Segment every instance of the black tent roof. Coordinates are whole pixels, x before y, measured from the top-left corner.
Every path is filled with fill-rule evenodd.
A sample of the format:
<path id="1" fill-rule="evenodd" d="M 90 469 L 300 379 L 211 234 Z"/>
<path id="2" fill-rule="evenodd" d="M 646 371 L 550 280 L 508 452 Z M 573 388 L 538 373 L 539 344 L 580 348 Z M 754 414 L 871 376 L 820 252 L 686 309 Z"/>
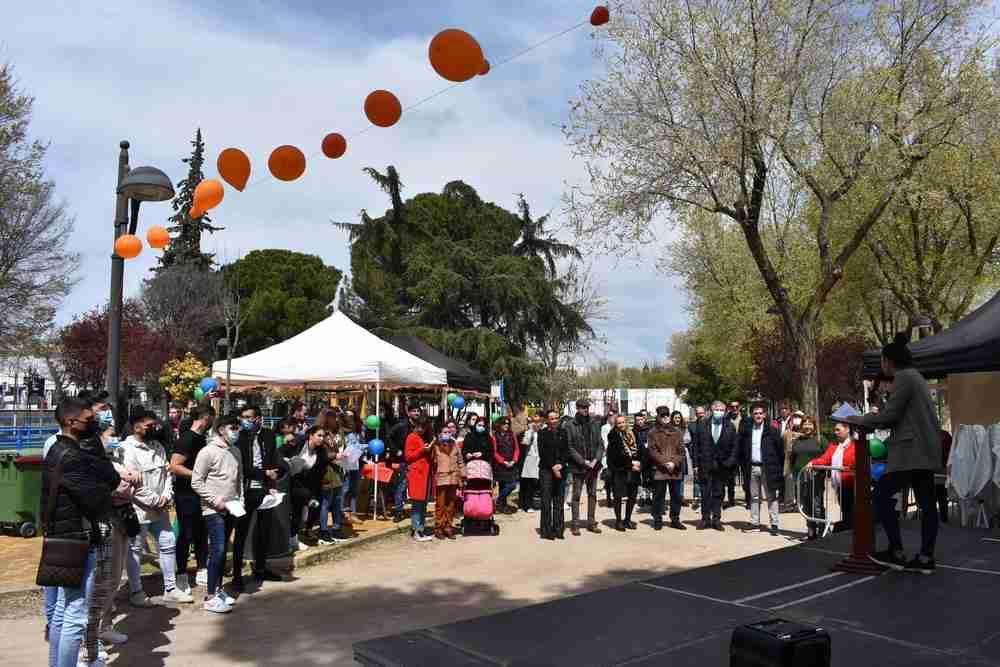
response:
<path id="1" fill-rule="evenodd" d="M 940 333 L 909 344 L 915 367 L 927 378 L 938 378 L 957 373 L 1000 371 L 1000 291 L 987 302 L 951 327 Z M 881 352 L 877 349 L 867 351 L 864 355 L 864 377 L 873 378 L 879 373 Z"/>
<path id="2" fill-rule="evenodd" d="M 449 357 L 433 348 L 417 337 L 409 335 L 398 335 L 385 339 L 391 344 L 410 353 L 427 362 L 446 371 L 448 385 L 451 387 L 486 393 L 490 392 L 490 382 L 479 373 L 463 362 Z"/>

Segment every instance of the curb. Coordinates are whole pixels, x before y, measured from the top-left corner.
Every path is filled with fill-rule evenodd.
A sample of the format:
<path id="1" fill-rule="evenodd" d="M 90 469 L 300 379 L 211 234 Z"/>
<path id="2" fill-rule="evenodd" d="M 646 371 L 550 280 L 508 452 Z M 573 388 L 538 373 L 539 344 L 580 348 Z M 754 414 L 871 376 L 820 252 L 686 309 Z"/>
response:
<path id="1" fill-rule="evenodd" d="M 361 546 L 371 544 L 408 531 L 410 526 L 409 521 L 404 521 L 382 532 L 367 536 L 346 540 L 338 544 L 312 546 L 306 551 L 294 556 L 268 560 L 268 564 L 283 572 L 293 572 L 298 569 L 311 567 L 336 559 L 340 554 Z M 0 605 L 19 599 L 26 600 L 36 596 L 41 601 L 41 589 L 37 585 L 23 588 L 7 590 L 0 593 Z M 159 573 L 142 575 L 143 584 L 149 583 L 160 578 Z M 250 564 L 244 567 L 244 574 L 250 574 Z"/>

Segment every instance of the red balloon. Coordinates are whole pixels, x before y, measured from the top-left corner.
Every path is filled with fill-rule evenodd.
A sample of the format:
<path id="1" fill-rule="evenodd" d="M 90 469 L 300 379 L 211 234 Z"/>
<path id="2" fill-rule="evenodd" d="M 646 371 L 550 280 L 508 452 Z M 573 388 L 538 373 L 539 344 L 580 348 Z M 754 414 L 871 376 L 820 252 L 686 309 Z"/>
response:
<path id="1" fill-rule="evenodd" d="M 370 122 L 379 127 L 390 127 L 399 121 L 402 111 L 401 103 L 393 93 L 383 90 L 376 90 L 369 94 L 364 103 L 364 111 Z"/>
<path id="2" fill-rule="evenodd" d="M 484 59 L 482 49 L 476 40 L 467 32 L 457 29 L 447 29 L 437 34 L 432 40 L 429 47 L 429 59 L 435 71 L 444 78 L 453 82 L 463 82 L 471 79 L 480 73 Z"/>
<path id="3" fill-rule="evenodd" d="M 484 58 L 482 66 L 479 72 L 479 76 L 486 76 L 490 71 L 491 67 L 489 61 Z"/>
<path id="4" fill-rule="evenodd" d="M 268 166 L 273 176 L 279 180 L 286 181 L 292 181 L 300 177 L 306 169 L 306 159 L 302 151 L 292 145 L 283 145 L 273 150 L 269 158 Z"/>
<path id="5" fill-rule="evenodd" d="M 126 234 L 121 236 L 116 239 L 114 246 L 116 254 L 125 259 L 132 259 L 138 256 L 142 249 L 142 241 L 135 235 Z"/>
<path id="6" fill-rule="evenodd" d="M 606 24 L 610 19 L 610 13 L 607 6 L 597 6 L 593 11 L 590 18 L 590 23 L 594 26 L 600 26 Z"/>
<path id="7" fill-rule="evenodd" d="M 330 133 L 323 139 L 321 148 L 325 156 L 332 159 L 340 158 L 344 155 L 347 149 L 347 143 L 345 138 L 339 133 Z"/>

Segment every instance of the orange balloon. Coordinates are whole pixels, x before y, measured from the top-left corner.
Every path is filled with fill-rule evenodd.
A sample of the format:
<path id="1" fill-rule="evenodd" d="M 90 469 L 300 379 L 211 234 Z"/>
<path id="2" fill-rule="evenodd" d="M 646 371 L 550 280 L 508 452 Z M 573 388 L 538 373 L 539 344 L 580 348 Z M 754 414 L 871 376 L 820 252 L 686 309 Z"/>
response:
<path id="1" fill-rule="evenodd" d="M 217 168 L 220 175 L 224 180 L 239 191 L 243 191 L 249 179 L 251 172 L 251 164 L 249 158 L 242 150 L 235 148 L 227 148 L 220 153 L 217 160 Z"/>
<path id="2" fill-rule="evenodd" d="M 199 183 L 195 189 L 193 203 L 194 207 L 205 212 L 219 205 L 222 201 L 224 197 L 224 186 L 216 179 L 206 179 Z"/>
<path id="3" fill-rule="evenodd" d="M 390 127 L 399 121 L 402 111 L 401 103 L 393 93 L 383 90 L 376 90 L 369 94 L 364 103 L 365 114 L 374 125 L 381 127 Z"/>
<path id="4" fill-rule="evenodd" d="M 205 211 L 198 208 L 194 206 L 192 206 L 189 211 L 189 217 L 193 220 L 198 218 L 204 215 Z"/>
<path id="5" fill-rule="evenodd" d="M 147 241 L 150 247 L 158 249 L 166 247 L 170 241 L 170 237 L 167 229 L 162 226 L 152 226 L 147 233 Z"/>
<path id="6" fill-rule="evenodd" d="M 292 145 L 283 145 L 273 150 L 268 161 L 268 167 L 274 177 L 283 181 L 292 181 L 298 178 L 304 173 L 306 166 L 306 160 L 302 151 Z"/>
<path id="7" fill-rule="evenodd" d="M 478 74 L 481 76 L 488 74 L 491 68 L 489 61 L 485 58 Z"/>
<path id="8" fill-rule="evenodd" d="M 330 133 L 322 140 L 322 151 L 326 157 L 333 159 L 339 158 L 343 156 L 347 149 L 347 143 L 345 138 L 339 133 Z"/>
<path id="9" fill-rule="evenodd" d="M 597 6 L 593 11 L 590 18 L 590 21 L 593 26 L 600 26 L 608 23 L 611 15 L 607 6 Z"/>
<path id="10" fill-rule="evenodd" d="M 140 253 L 142 249 L 142 242 L 137 236 L 129 234 L 119 236 L 115 243 L 115 253 L 125 259 L 131 259 L 137 257 Z"/>
<path id="11" fill-rule="evenodd" d="M 477 41 L 467 32 L 457 29 L 447 29 L 437 34 L 432 40 L 429 47 L 429 58 L 433 68 L 441 76 L 449 81 L 458 82 L 468 81 L 480 73 L 484 60 L 484 56 L 481 48 Z"/>

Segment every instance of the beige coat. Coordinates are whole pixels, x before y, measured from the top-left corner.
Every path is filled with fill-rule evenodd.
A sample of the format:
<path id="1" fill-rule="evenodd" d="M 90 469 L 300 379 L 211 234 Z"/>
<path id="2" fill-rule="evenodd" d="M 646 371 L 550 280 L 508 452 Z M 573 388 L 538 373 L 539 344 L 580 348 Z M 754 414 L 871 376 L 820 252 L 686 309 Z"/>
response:
<path id="1" fill-rule="evenodd" d="M 214 505 L 217 499 L 243 501 L 243 484 L 242 461 L 240 450 L 235 446 L 228 444 L 214 436 L 198 454 L 192 472 L 192 488 L 201 499 L 202 515 L 217 514 Z"/>
<path id="2" fill-rule="evenodd" d="M 434 480 L 437 486 L 458 485 L 465 479 L 465 469 L 460 448 L 454 444 L 448 446 L 436 443 L 433 449 Z"/>

